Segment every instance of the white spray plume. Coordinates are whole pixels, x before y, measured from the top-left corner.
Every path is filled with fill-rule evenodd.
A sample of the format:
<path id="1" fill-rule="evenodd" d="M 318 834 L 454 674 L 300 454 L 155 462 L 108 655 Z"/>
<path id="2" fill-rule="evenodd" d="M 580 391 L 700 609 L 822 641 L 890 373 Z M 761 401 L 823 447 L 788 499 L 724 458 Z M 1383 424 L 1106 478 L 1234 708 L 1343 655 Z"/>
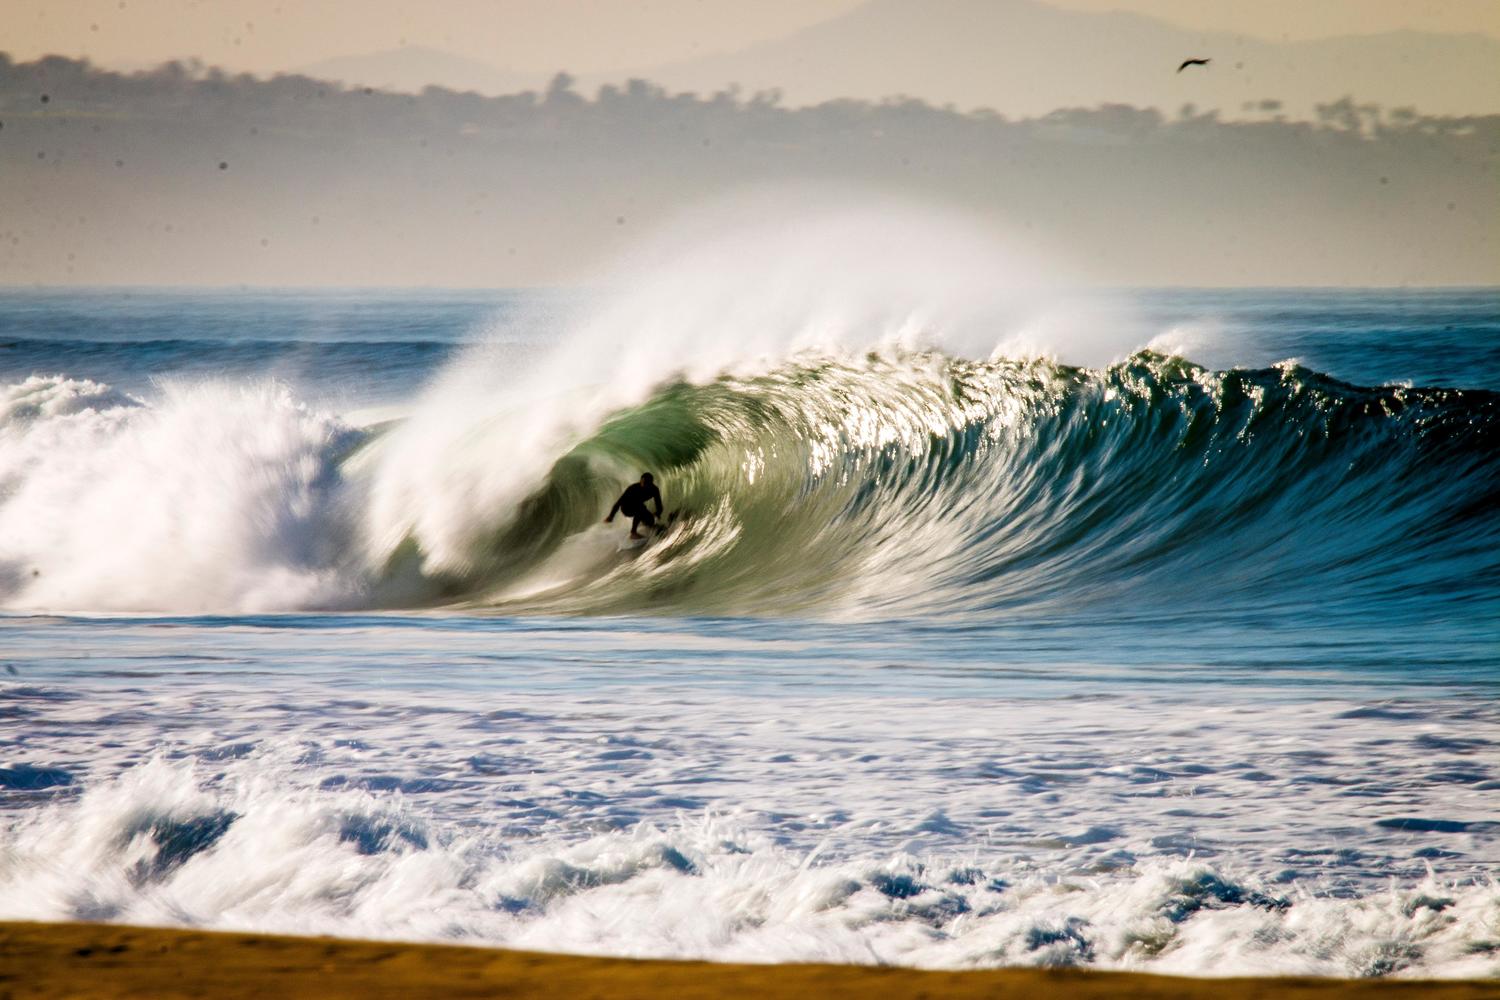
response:
<path id="1" fill-rule="evenodd" d="M 412 417 L 382 445 L 365 526 L 371 560 L 384 559 L 404 538 L 415 538 L 429 572 L 469 570 L 475 543 L 538 482 L 555 459 L 590 434 L 609 414 L 638 403 L 671 379 L 705 382 L 722 373 L 764 370 L 800 353 L 857 354 L 880 349 L 939 349 L 951 355 L 985 358 L 1003 343 L 1032 354 L 1104 356 L 1091 311 L 1065 291 L 1067 280 L 1055 266 L 953 211 L 868 195 L 847 195 L 812 186 L 792 191 L 757 191 L 690 212 L 643 240 L 634 252 L 592 284 L 601 290 L 566 323 L 556 344 L 518 381 L 513 354 L 500 346 L 480 346 L 459 358 L 420 401 Z"/>
<path id="2" fill-rule="evenodd" d="M 300 407 L 278 383 L 165 385 L 161 397 L 144 404 L 92 383 L 42 377 L 8 388 L 0 421 L 0 600 L 10 607 L 86 610 L 250 611 L 359 604 L 400 545 L 414 541 L 423 573 L 465 573 L 556 461 L 613 413 L 641 402 L 666 382 L 764 370 L 804 352 L 855 356 L 874 350 L 931 348 L 976 359 L 995 352 L 1045 354 L 1092 364 L 1132 347 L 1119 338 L 1129 324 L 1101 322 L 1086 299 L 1069 292 L 1061 269 L 951 210 L 810 187 L 792 191 L 759 191 L 691 212 L 647 238 L 562 318 L 543 313 L 554 301 L 514 315 L 500 337 L 461 354 L 414 403 L 406 419 L 347 462 L 355 434 L 343 421 Z M 519 356 L 514 343 L 535 343 L 538 330 L 557 331 L 556 340 L 536 355 Z M 599 469 L 611 478 L 634 470 Z"/>
<path id="3" fill-rule="evenodd" d="M 164 385 L 161 399 L 151 406 L 88 381 L 36 376 L 0 392 L 0 600 L 13 607 L 80 610 L 254 611 L 347 603 L 352 597 L 329 557 L 339 534 L 330 473 L 342 427 L 334 418 L 300 407 L 277 383 Z"/>

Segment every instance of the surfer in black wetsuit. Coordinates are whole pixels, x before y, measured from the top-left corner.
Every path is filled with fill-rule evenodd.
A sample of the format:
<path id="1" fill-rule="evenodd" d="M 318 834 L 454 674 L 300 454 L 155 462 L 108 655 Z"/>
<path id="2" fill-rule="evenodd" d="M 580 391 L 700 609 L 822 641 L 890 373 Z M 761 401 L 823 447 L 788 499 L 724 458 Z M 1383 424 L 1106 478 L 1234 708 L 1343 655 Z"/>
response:
<path id="1" fill-rule="evenodd" d="M 639 482 L 628 486 L 613 506 L 608 516 L 604 519 L 606 524 L 612 522 L 617 511 L 633 519 L 629 537 L 638 540 L 642 538 L 637 529 L 643 523 L 648 527 L 655 527 L 657 518 L 663 514 L 663 504 L 659 489 L 654 485 L 653 476 L 649 473 L 643 473 Z M 654 502 L 656 508 L 654 516 L 646 507 L 647 502 Z"/>

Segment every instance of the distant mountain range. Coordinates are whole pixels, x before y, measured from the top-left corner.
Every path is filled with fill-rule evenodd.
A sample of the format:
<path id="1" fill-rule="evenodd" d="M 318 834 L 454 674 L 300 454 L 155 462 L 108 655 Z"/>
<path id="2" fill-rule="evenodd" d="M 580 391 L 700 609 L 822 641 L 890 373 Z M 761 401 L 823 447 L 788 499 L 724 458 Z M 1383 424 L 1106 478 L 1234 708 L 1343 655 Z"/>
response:
<path id="1" fill-rule="evenodd" d="M 618 72 L 581 76 L 584 90 L 641 76 L 672 89 L 709 93 L 736 83 L 744 92 L 779 90 L 788 104 L 808 104 L 846 97 L 873 99 L 902 95 L 968 108 L 989 107 L 1007 115 L 1044 113 L 1055 108 L 1122 103 L 1173 110 L 1186 103 L 1236 114 L 1248 103 L 1275 100 L 1294 117 L 1308 114 L 1314 104 L 1348 96 L 1389 106 L 1413 106 L 1432 114 L 1500 113 L 1500 41 L 1485 36 L 1400 32 L 1283 43 L 1234 34 L 1194 32 L 1134 13 L 1065 11 L 1034 0 L 873 0 L 846 14 L 787 36 L 730 53 Z M 513 73 L 434 49 L 410 49 L 330 60 L 303 68 L 312 75 L 363 85 L 414 91 L 430 83 L 494 94 L 545 87 L 548 74 Z M 1179 61 L 1190 56 L 1211 58 L 1211 64 L 1176 73 Z"/>

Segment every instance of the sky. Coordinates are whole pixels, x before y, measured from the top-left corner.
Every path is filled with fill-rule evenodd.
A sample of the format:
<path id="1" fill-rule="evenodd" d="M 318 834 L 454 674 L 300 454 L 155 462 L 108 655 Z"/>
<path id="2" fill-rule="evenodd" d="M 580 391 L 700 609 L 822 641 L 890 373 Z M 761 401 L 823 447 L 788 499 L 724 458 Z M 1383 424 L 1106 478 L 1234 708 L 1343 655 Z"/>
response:
<path id="1" fill-rule="evenodd" d="M 21 60 L 51 53 L 85 57 L 111 67 L 138 68 L 177 58 L 196 58 L 213 65 L 263 74 L 300 69 L 327 59 L 413 46 L 439 49 L 511 72 L 546 72 L 562 68 L 581 74 L 638 69 L 737 49 L 796 32 L 859 7 L 862 0 L 435 0 L 417 4 L 401 0 L 75 0 L 4 0 L 6 30 L 0 48 Z M 1500 39 L 1500 0 L 1130 0 L 1054 0 L 1054 5 L 1085 10 L 1128 10 L 1199 31 L 1232 31 L 1276 41 L 1398 30 L 1481 33 Z"/>

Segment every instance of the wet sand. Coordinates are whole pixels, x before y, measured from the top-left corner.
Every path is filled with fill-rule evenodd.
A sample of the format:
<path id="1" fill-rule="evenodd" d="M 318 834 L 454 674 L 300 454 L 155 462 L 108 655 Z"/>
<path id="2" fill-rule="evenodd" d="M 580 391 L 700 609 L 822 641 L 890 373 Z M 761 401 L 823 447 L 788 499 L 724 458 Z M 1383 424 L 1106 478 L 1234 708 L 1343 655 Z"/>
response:
<path id="1" fill-rule="evenodd" d="M 1150 998 L 1322 1000 L 1353 998 L 1500 998 L 1500 982 L 1241 978 L 1205 979 L 1119 973 L 1009 969 L 967 972 L 936 972 L 856 966 L 806 965 L 749 965 L 609 959 L 465 947 L 78 924 L 0 923 L 0 1000 L 27 998 L 319 998 L 364 997 L 645 998 L 808 997 L 892 1000 L 903 998 Z"/>

